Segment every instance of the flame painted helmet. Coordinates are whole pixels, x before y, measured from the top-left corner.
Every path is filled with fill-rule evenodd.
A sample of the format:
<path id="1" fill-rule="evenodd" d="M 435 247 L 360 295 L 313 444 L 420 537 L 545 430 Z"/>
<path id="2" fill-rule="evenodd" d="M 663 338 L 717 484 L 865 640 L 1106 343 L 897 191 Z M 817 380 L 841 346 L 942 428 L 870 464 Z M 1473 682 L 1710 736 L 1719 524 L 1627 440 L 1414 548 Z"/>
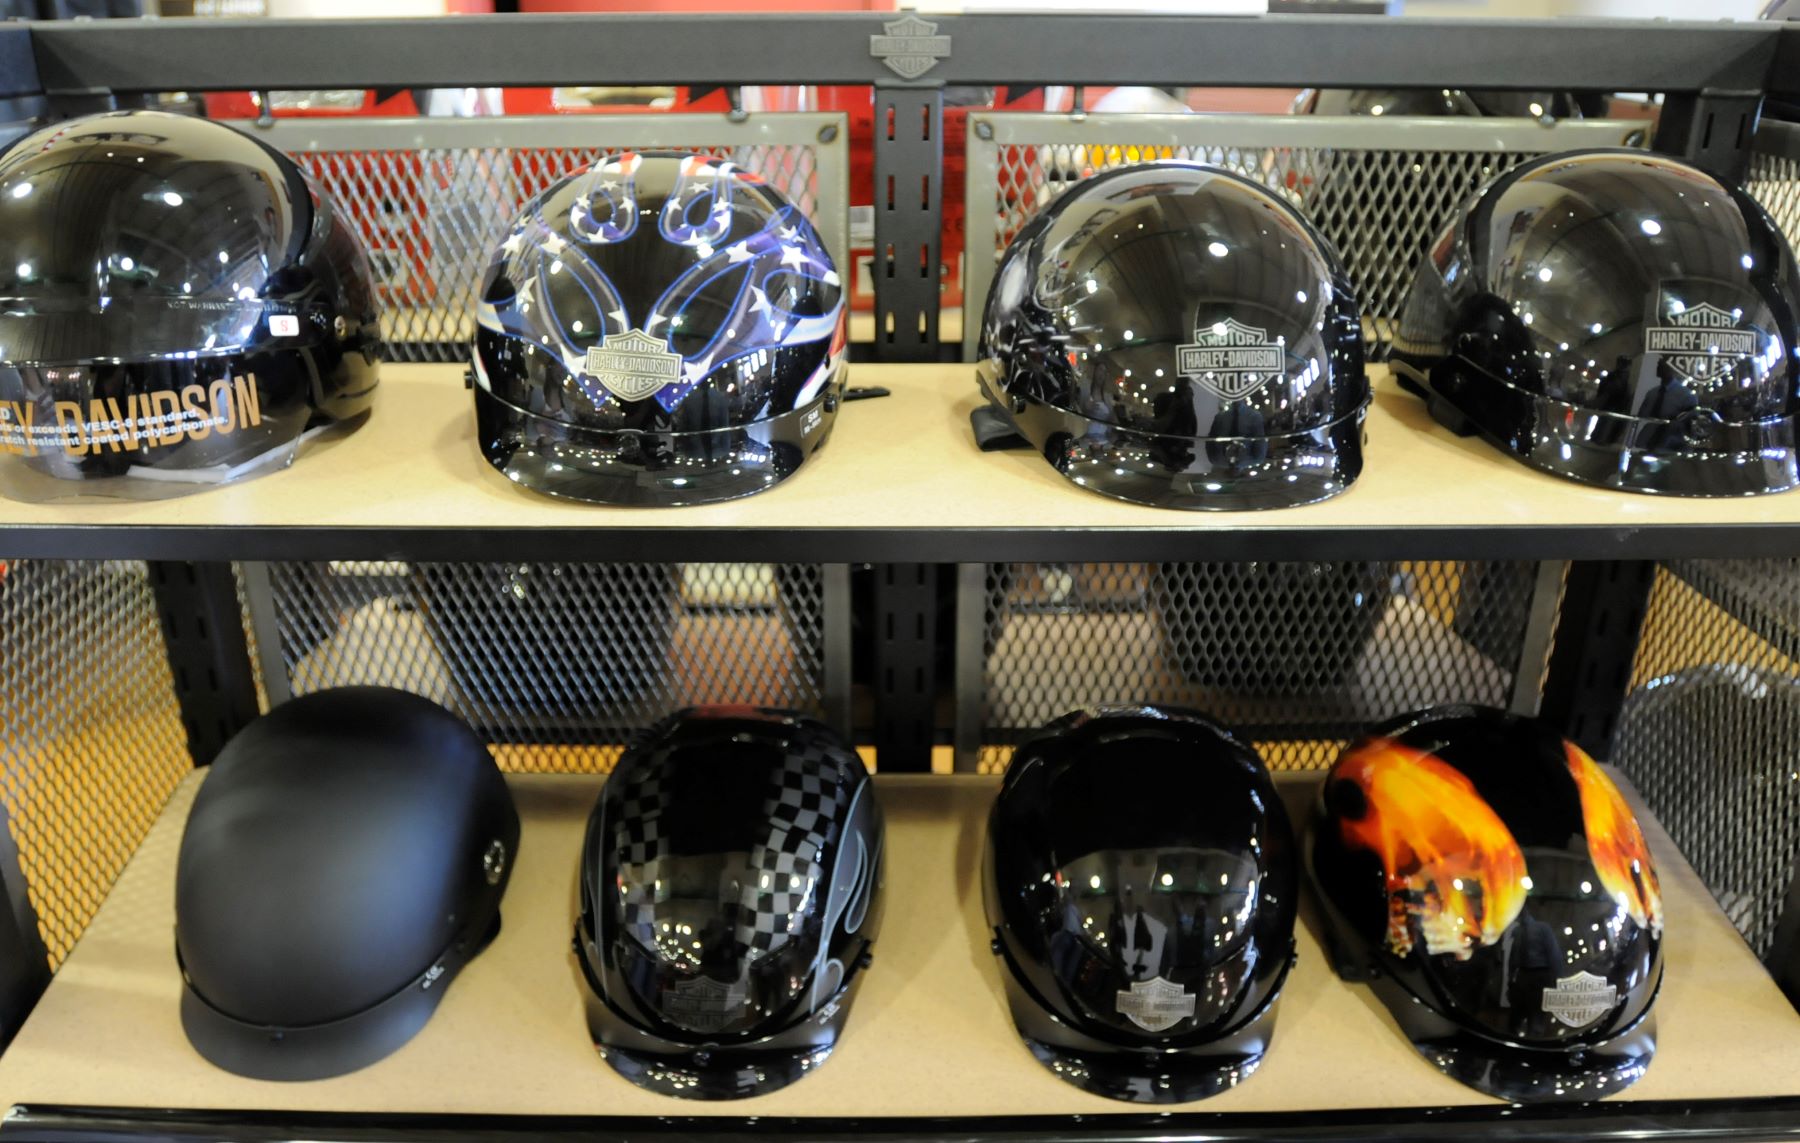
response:
<path id="1" fill-rule="evenodd" d="M 1683 496 L 1739 496 L 1790 489 L 1800 483 L 1795 426 L 1800 422 L 1800 274 L 1781 231 L 1747 193 L 1679 160 L 1635 150 L 1575 152 L 1545 157 L 1513 169 L 1480 192 L 1447 227 L 1423 260 L 1403 309 L 1391 360 L 1401 384 L 1427 400 L 1436 418 L 1459 433 L 1476 433 L 1534 468 L 1609 489 Z"/>
<path id="2" fill-rule="evenodd" d="M 1162 507 L 1189 509 L 1263 509 L 1311 503 L 1344 492 L 1360 473 L 1364 413 L 1369 400 L 1359 313 L 1348 278 L 1330 244 L 1279 193 L 1221 169 L 1183 162 L 1158 162 L 1108 171 L 1078 184 L 1019 232 L 998 266 L 984 315 L 978 382 L 993 411 L 977 410 L 977 433 L 997 416 L 1070 481 L 1095 493 Z"/>
<path id="3" fill-rule="evenodd" d="M 841 1037 L 879 930 L 884 828 L 875 790 L 857 754 L 823 724 L 796 714 L 745 706 L 714 706 L 678 711 L 629 747 L 608 780 L 591 815 L 582 858 L 576 954 L 586 979 L 589 1029 L 606 1062 L 633 1083 L 661 1094 L 697 1099 L 739 1098 L 778 1090 L 823 1064 Z"/>
<path id="4" fill-rule="evenodd" d="M 790 475 L 825 443 L 836 415 L 845 377 L 845 306 L 839 273 L 806 216 L 772 187 L 730 163 L 702 156 L 624 152 L 564 179 L 525 206 L 489 266 L 479 300 L 473 371 L 480 447 L 491 464 L 519 485 L 556 496 L 621 505 L 686 505 L 731 499 L 762 491 Z"/>
<path id="5" fill-rule="evenodd" d="M 1151 1104 L 1190 1101 L 1228 1090 L 1255 1072 L 1271 1042 L 1280 992 L 1294 957 L 1294 925 L 1299 875 L 1288 815 L 1258 754 L 1203 717 L 1177 708 L 1139 707 L 1073 713 L 1053 722 L 1017 748 L 991 813 L 985 865 L 986 911 L 1013 1020 L 1031 1053 L 1061 1078 L 1092 1093 Z"/>
<path id="6" fill-rule="evenodd" d="M 1590 1100 L 1613 1094 L 1642 1077 L 1655 1050 L 1653 1003 L 1662 979 L 1664 911 L 1651 853 L 1631 809 L 1609 776 L 1582 750 L 1535 720 L 1487 708 L 1448 706 L 1400 717 L 1377 728 L 1343 752 L 1321 786 L 1309 843 L 1309 868 L 1322 903 L 1330 949 L 1341 976 L 1369 981 L 1417 1050 L 1446 1074 L 1486 1093 L 1517 1102 Z"/>

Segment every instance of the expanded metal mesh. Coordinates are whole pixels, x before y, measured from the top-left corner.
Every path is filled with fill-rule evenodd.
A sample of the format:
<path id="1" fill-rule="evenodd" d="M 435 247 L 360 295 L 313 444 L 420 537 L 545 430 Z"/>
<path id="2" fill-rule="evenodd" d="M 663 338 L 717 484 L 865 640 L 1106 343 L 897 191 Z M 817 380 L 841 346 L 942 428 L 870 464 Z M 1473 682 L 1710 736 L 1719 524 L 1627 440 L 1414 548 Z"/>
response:
<path id="1" fill-rule="evenodd" d="M 720 564 L 523 564 L 281 563 L 268 566 L 283 663 L 295 694 L 337 685 L 378 684 L 412 690 L 449 706 L 489 738 L 503 768 L 525 771 L 602 771 L 610 769 L 629 735 L 679 707 L 700 703 L 751 703 L 822 713 L 823 575 L 818 565 Z"/>
<path id="2" fill-rule="evenodd" d="M 0 787 L 31 903 L 53 968 L 65 958 L 183 775 L 193 766 L 165 651 L 157 606 L 142 562 L 0 561 L 0 782 Z"/>
<path id="3" fill-rule="evenodd" d="M 1800 241 L 1800 161 L 1781 155 L 1753 151 L 1744 189 L 1764 206 L 1792 244 Z"/>
<path id="4" fill-rule="evenodd" d="M 1371 721 L 1447 701 L 1509 706 L 1521 670 L 1534 694 L 1544 663 L 1521 664 L 1538 569 L 1534 563 L 1371 563 L 1100 564 L 1000 564 L 987 569 L 980 770 L 1001 770 L 1020 736 L 1061 714 L 1085 706 L 1146 701 L 1199 708 L 1254 740 L 1272 768 L 1326 767 L 1348 739 Z"/>
<path id="5" fill-rule="evenodd" d="M 1752 947 L 1760 954 L 1768 952 L 1800 842 L 1800 560 L 1680 561 L 1659 569 L 1634 664 L 1632 689 L 1621 714 L 1614 756 Z"/>
<path id="6" fill-rule="evenodd" d="M 369 250 L 384 307 L 383 326 L 391 361 L 466 361 L 480 281 L 493 252 L 522 205 L 560 179 L 624 149 L 617 147 L 443 148 L 415 150 L 329 150 L 293 152 L 354 225 Z M 687 146 L 666 149 L 721 156 L 762 177 L 811 217 L 818 217 L 816 150 L 803 145 L 749 145 L 732 147 Z"/>
<path id="7" fill-rule="evenodd" d="M 1543 151 L 1493 152 L 1340 148 L 1183 146 L 1122 144 L 1003 145 L 999 149 L 995 259 L 1029 219 L 1075 182 L 1098 171 L 1155 159 L 1178 158 L 1220 165 L 1269 186 L 1300 207 L 1337 248 L 1357 291 L 1371 348 L 1385 351 L 1413 275 L 1430 241 L 1469 195 L 1496 175 Z"/>

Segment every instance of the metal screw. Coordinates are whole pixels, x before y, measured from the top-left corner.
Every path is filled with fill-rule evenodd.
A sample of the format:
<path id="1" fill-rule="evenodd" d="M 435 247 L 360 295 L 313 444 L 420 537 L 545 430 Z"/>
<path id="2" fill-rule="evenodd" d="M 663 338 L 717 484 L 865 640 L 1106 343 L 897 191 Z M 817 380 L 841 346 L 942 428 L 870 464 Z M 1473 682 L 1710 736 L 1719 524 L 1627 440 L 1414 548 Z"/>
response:
<path id="1" fill-rule="evenodd" d="M 828 124 L 820 129 L 817 136 L 818 142 L 826 144 L 832 143 L 837 138 L 838 132 L 838 127 L 834 124 Z"/>
<path id="2" fill-rule="evenodd" d="M 978 120 L 975 125 L 975 132 L 978 138 L 991 141 L 994 137 L 995 133 L 992 124 L 984 120 Z"/>

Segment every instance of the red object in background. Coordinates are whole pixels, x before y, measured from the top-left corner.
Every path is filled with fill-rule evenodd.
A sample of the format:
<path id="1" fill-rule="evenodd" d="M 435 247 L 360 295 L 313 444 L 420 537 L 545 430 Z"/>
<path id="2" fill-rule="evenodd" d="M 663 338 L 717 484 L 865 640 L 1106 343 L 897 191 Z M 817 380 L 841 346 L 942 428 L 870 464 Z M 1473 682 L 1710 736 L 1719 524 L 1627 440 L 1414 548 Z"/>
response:
<path id="1" fill-rule="evenodd" d="M 385 303 L 417 306 L 437 296 L 430 265 L 430 244 L 426 229 L 426 206 L 422 192 L 426 171 L 423 155 L 412 150 L 378 152 L 361 152 L 328 160 L 349 165 L 349 170 L 327 171 L 322 155 L 302 153 L 293 157 L 322 184 L 341 186 L 348 182 L 362 188 L 361 193 L 334 196 L 334 205 L 348 218 L 367 249 L 380 298 Z M 360 103 L 349 103 L 350 92 L 274 93 L 268 111 L 274 118 L 346 118 L 420 115 L 420 110 L 410 90 L 362 91 Z M 206 116 L 215 119 L 258 119 L 265 113 L 260 96 L 249 92 L 222 92 L 203 95 Z M 384 192 L 378 199 L 367 191 L 380 186 Z"/>

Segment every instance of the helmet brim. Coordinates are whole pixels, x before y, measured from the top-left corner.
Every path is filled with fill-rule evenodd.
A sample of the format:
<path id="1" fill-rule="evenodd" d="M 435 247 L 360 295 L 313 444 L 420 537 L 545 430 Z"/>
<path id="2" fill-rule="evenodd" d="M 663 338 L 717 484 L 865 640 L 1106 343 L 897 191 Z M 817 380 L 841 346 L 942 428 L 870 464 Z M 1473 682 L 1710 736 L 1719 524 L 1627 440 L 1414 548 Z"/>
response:
<path id="1" fill-rule="evenodd" d="M 1088 1092 L 1121 1101 L 1158 1104 L 1183 1103 L 1204 1099 L 1231 1089 L 1253 1074 L 1269 1049 L 1287 969 L 1255 1014 L 1218 1038 L 1176 1047 L 1126 1047 L 1086 1035 L 1048 1010 L 1019 979 L 1007 955 L 1000 956 L 1000 970 L 1015 1028 L 1032 1055 L 1061 1079 Z"/>
<path id="2" fill-rule="evenodd" d="M 650 1033 L 618 1011 L 600 995 L 589 956 L 595 955 L 577 927 L 577 958 L 581 972 L 590 1034 L 602 1058 L 625 1079 L 646 1090 L 673 1097 L 711 1101 L 745 1098 L 776 1092 L 813 1071 L 827 1059 L 839 1041 L 863 973 L 853 968 L 845 982 L 817 1013 L 765 1037 L 748 1042 L 724 1044 L 678 1042 Z"/>
<path id="3" fill-rule="evenodd" d="M 1621 1032 L 1603 1042 L 1571 1048 L 1535 1048 L 1500 1042 L 1474 1033 L 1438 1015 L 1383 973 L 1370 982 L 1416 1050 L 1446 1075 L 1478 1091 L 1514 1103 L 1585 1102 L 1612 1096 L 1643 1077 L 1655 1053 L 1655 1019 L 1651 1009 Z"/>
<path id="4" fill-rule="evenodd" d="M 991 362 L 976 369 L 981 392 L 993 406 L 1064 477 L 1082 488 L 1108 497 L 1161 508 L 1201 511 L 1237 511 L 1279 509 L 1319 502 L 1343 493 L 1360 474 L 1367 397 L 1353 410 L 1320 427 L 1304 432 L 1274 436 L 1207 439 L 1150 435 L 1101 422 L 1023 394 L 1005 393 Z"/>
<path id="5" fill-rule="evenodd" d="M 789 477 L 826 442 L 835 420 L 843 383 L 841 373 L 814 401 L 791 412 L 749 424 L 709 432 L 675 433 L 618 432 L 583 428 L 527 412 L 477 385 L 474 392 L 480 449 L 491 465 L 516 484 L 546 495 L 606 505 L 657 507 L 685 506 L 734 500 L 769 489 Z"/>
<path id="6" fill-rule="evenodd" d="M 1700 498 L 1730 498 L 1782 492 L 1800 486 L 1800 418 L 1792 416 L 1750 423 L 1693 423 L 1693 428 L 1681 433 L 1672 422 L 1634 417 L 1580 407 L 1528 392 L 1452 358 L 1434 363 L 1396 353 L 1390 361 L 1402 387 L 1425 399 L 1435 419 L 1461 434 L 1473 433 L 1533 468 L 1593 487 L 1644 494 Z"/>

